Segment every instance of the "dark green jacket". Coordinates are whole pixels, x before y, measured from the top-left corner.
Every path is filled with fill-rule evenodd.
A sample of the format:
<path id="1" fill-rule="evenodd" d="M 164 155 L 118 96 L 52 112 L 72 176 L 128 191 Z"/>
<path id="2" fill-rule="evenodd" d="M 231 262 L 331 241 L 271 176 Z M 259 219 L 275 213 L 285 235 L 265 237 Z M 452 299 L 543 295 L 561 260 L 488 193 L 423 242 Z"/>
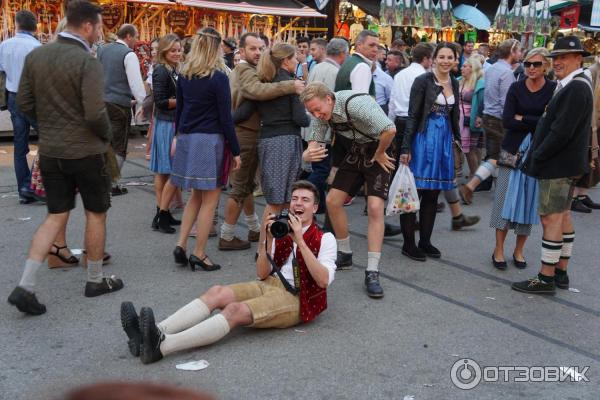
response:
<path id="1" fill-rule="evenodd" d="M 355 67 L 362 62 L 365 63 L 367 62 L 360 56 L 356 54 L 351 55 L 353 56 L 347 58 L 347 59 L 341 67 L 337 74 L 335 86 L 335 92 L 343 90 L 353 90 L 350 80 L 350 76 Z M 372 78 L 369 88 L 369 94 L 375 97 L 375 84 Z"/>
<path id="2" fill-rule="evenodd" d="M 103 99 L 103 72 L 101 64 L 86 50 L 83 44 L 73 39 L 60 37 L 56 41 L 33 50 L 26 58 L 17 96 L 19 110 L 37 122 L 39 135 L 39 154 L 44 156 L 65 159 L 78 159 L 93 155 L 106 153 L 111 136 L 110 126 Z"/>

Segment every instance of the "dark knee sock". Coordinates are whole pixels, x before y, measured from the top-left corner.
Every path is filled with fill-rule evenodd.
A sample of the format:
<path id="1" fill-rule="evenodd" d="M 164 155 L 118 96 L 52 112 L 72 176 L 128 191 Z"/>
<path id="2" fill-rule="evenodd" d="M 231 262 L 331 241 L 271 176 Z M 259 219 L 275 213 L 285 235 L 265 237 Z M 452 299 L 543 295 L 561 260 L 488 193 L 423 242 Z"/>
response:
<path id="1" fill-rule="evenodd" d="M 437 212 L 437 203 L 440 190 L 418 190 L 421 198 L 420 211 L 419 213 L 420 217 L 420 238 L 419 243 L 424 245 L 426 244 L 430 244 L 431 237 Z"/>
<path id="2" fill-rule="evenodd" d="M 404 241 L 404 247 L 407 249 L 414 249 L 416 246 L 415 240 L 416 220 L 416 213 L 406 213 L 400 215 L 400 219 L 401 229 Z"/>

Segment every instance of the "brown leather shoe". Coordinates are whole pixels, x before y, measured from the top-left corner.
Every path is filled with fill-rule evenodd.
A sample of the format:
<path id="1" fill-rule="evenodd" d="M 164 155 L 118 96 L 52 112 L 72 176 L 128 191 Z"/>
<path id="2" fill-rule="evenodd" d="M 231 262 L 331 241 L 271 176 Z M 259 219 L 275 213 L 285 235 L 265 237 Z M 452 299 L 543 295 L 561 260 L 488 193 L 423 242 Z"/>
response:
<path id="1" fill-rule="evenodd" d="M 222 238 L 219 239 L 219 243 L 218 248 L 222 251 L 229 251 L 244 250 L 248 249 L 252 246 L 249 241 L 245 241 L 239 238 L 234 236 L 234 238 L 230 241 L 225 240 Z"/>
<path id="2" fill-rule="evenodd" d="M 259 240 L 260 232 L 256 231 L 249 230 L 248 235 L 248 241 L 252 243 L 258 242 Z"/>
<path id="3" fill-rule="evenodd" d="M 469 205 L 472 203 L 473 195 L 473 191 L 466 185 L 461 185 L 459 188 L 459 192 L 461 199 L 463 202 L 463 204 Z"/>

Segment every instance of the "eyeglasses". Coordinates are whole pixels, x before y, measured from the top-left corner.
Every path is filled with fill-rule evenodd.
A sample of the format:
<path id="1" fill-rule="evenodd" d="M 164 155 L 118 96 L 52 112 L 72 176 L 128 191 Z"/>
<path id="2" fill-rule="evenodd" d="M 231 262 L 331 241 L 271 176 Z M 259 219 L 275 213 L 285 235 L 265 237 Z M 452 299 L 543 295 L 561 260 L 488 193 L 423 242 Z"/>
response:
<path id="1" fill-rule="evenodd" d="M 539 61 L 533 62 L 529 62 L 527 61 L 523 63 L 523 64 L 526 69 L 531 68 L 529 67 L 539 68 L 543 66 L 543 62 Z"/>

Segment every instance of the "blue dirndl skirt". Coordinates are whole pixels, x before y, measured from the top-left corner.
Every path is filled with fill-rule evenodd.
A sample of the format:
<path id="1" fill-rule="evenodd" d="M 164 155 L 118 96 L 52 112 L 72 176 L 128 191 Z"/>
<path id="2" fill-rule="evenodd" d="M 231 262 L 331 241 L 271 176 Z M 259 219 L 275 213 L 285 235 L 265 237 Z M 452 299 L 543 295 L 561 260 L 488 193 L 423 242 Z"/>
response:
<path id="1" fill-rule="evenodd" d="M 219 134 L 191 133 L 189 134 L 179 134 L 177 138 L 176 148 L 173 163 L 173 168 L 170 179 L 172 184 L 183 189 L 214 190 L 222 186 L 222 180 L 225 143 L 223 135 Z"/>
<path id="2" fill-rule="evenodd" d="M 455 175 L 454 171 L 453 136 L 449 116 L 445 113 L 431 112 L 426 123 L 425 131 L 416 134 L 413 140 L 411 153 L 412 157 L 409 165 L 414 176 L 417 189 L 434 190 L 449 190 L 454 188 L 454 181 Z"/>
<path id="3" fill-rule="evenodd" d="M 538 201 L 538 182 L 535 178 L 525 175 L 519 168 L 511 170 L 507 193 L 501 214 L 502 218 L 515 223 L 523 224 L 536 225 L 540 223 L 540 219 L 537 211 Z M 529 153 L 530 144 L 533 136 L 530 133 L 523 141 L 520 146 L 519 150 L 523 155 L 521 164 L 524 162 Z"/>
<path id="4" fill-rule="evenodd" d="M 171 145 L 175 134 L 175 127 L 174 122 L 155 118 L 153 122 L 153 132 L 150 156 L 150 171 L 160 174 L 170 174 L 172 170 Z"/>

